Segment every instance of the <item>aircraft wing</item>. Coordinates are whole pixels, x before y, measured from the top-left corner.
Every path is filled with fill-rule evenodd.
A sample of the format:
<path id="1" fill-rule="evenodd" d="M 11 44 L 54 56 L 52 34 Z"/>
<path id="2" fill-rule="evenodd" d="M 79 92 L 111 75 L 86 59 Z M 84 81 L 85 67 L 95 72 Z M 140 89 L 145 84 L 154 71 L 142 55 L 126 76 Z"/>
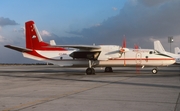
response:
<path id="1" fill-rule="evenodd" d="M 90 45 L 50 45 L 54 47 L 59 47 L 70 48 L 74 48 L 82 50 L 87 50 L 100 49 L 101 47 L 100 46 Z"/>
<path id="2" fill-rule="evenodd" d="M 3 46 L 6 47 L 20 52 L 29 52 L 33 50 L 25 48 L 24 48 L 11 45 L 7 45 Z"/>

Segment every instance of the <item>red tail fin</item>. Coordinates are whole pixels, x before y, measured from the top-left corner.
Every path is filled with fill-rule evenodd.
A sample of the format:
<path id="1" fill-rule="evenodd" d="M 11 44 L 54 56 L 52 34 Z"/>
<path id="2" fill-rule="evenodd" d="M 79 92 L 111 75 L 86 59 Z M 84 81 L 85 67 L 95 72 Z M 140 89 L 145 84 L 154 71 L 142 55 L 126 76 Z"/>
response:
<path id="1" fill-rule="evenodd" d="M 25 23 L 26 33 L 26 47 L 27 49 L 42 50 L 54 50 L 58 51 L 57 50 L 59 51 L 66 50 L 66 49 L 59 47 L 51 47 L 49 46 L 51 45 L 45 42 L 44 43 L 39 32 L 38 31 L 38 30 L 34 22 L 33 21 L 29 21 Z M 47 47 L 48 45 L 49 47 Z"/>
<path id="2" fill-rule="evenodd" d="M 49 44 L 44 42 L 43 41 L 40 34 L 39 33 L 37 27 L 36 27 L 34 22 L 33 21 L 29 21 L 25 23 L 26 35 L 26 48 L 31 49 L 42 49 L 42 46 L 49 46 Z"/>

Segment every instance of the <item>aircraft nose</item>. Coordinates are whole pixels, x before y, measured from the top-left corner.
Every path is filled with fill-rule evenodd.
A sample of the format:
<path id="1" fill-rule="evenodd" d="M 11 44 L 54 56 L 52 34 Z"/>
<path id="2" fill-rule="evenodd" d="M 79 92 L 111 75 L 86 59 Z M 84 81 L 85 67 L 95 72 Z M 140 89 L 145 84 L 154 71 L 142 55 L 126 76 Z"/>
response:
<path id="1" fill-rule="evenodd" d="M 172 62 L 172 64 L 176 63 L 176 59 L 173 59 Z"/>
<path id="2" fill-rule="evenodd" d="M 180 58 L 176 58 L 176 61 L 180 61 Z"/>

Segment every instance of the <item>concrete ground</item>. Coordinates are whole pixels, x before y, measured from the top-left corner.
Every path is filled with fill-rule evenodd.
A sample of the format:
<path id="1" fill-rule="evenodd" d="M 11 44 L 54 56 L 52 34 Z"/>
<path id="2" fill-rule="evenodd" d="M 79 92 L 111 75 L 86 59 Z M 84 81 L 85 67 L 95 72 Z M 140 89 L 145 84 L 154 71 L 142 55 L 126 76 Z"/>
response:
<path id="1" fill-rule="evenodd" d="M 152 74 L 151 71 L 152 68 L 146 68 L 136 72 L 136 68 L 126 68 L 128 67 L 114 68 L 114 73 L 104 73 L 102 68 L 96 68 L 96 75 L 85 75 L 86 68 L 60 68 L 56 66 L 0 66 L 0 111 L 12 111 L 16 110 L 21 111 L 180 111 L 180 66 L 175 66 L 165 67 L 159 68 L 158 74 Z"/>

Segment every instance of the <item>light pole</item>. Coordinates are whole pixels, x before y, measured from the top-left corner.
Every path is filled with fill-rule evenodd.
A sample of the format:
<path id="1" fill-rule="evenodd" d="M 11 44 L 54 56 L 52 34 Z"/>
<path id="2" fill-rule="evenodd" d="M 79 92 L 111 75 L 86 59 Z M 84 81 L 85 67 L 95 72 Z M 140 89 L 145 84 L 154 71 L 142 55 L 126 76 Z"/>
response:
<path id="1" fill-rule="evenodd" d="M 169 37 L 168 38 L 168 43 L 170 43 L 170 53 L 171 51 L 171 43 L 173 43 L 173 36 Z"/>

